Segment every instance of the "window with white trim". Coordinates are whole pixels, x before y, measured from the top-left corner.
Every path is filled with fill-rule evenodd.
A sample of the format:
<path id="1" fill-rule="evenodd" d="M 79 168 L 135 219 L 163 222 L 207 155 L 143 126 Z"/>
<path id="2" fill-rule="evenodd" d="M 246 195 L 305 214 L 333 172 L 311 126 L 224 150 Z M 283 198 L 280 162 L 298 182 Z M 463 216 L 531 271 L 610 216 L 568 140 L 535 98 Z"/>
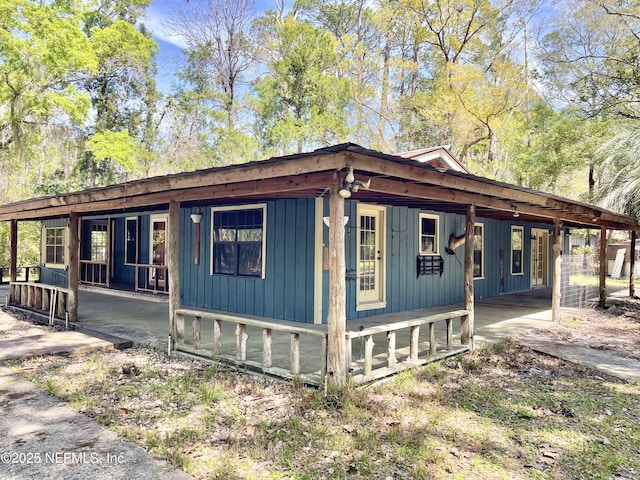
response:
<path id="1" fill-rule="evenodd" d="M 480 223 L 476 223 L 474 226 L 474 239 L 473 262 L 473 278 L 483 278 L 484 276 L 484 225 Z"/>
<path id="2" fill-rule="evenodd" d="M 61 268 L 65 266 L 66 229 L 65 227 L 44 228 L 44 249 L 43 256 L 45 265 L 51 267 L 59 267 Z"/>
<path id="3" fill-rule="evenodd" d="M 511 275 L 521 275 L 524 273 L 523 250 L 524 227 L 518 226 L 511 226 Z"/>
<path id="4" fill-rule="evenodd" d="M 243 276 L 264 278 L 265 254 L 266 206 L 265 204 L 237 207 L 212 207 L 212 236 L 211 274 L 218 275 Z"/>
<path id="5" fill-rule="evenodd" d="M 91 261 L 96 262 L 106 262 L 107 244 L 107 224 L 93 224 L 91 227 Z"/>
<path id="6" fill-rule="evenodd" d="M 421 255 L 437 255 L 439 252 L 439 216 L 430 214 L 420 213 L 419 218 L 420 225 L 419 242 Z"/>

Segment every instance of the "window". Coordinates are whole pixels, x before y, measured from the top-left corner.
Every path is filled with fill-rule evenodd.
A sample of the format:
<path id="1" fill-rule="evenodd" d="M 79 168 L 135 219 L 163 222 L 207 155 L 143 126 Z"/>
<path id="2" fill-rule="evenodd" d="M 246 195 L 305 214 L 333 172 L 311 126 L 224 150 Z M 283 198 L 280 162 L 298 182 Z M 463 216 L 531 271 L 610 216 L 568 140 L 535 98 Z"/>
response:
<path id="1" fill-rule="evenodd" d="M 524 227 L 514 226 L 511 229 L 511 273 L 514 275 L 519 275 L 523 274 L 523 249 Z"/>
<path id="2" fill-rule="evenodd" d="M 107 224 L 93 224 L 91 227 L 91 261 L 96 262 L 106 262 L 107 242 Z"/>
<path id="3" fill-rule="evenodd" d="M 126 233 L 125 242 L 125 264 L 136 264 L 138 257 L 137 253 L 138 237 L 138 217 L 132 217 L 126 218 L 125 235 Z"/>
<path id="4" fill-rule="evenodd" d="M 50 266 L 65 267 L 65 255 L 66 233 L 66 229 L 63 227 L 56 227 L 54 228 L 45 228 L 44 243 L 44 253 L 45 265 Z"/>
<path id="5" fill-rule="evenodd" d="M 420 219 L 420 255 L 435 255 L 439 253 L 438 231 L 439 229 L 439 217 L 436 215 L 423 214 L 421 213 L 419 217 Z"/>
<path id="6" fill-rule="evenodd" d="M 483 260 L 484 250 L 484 224 L 475 224 L 474 229 L 474 240 L 473 263 L 474 261 L 473 270 L 473 274 L 474 278 L 484 278 L 484 264 Z"/>
<path id="7" fill-rule="evenodd" d="M 219 208 L 212 208 L 212 257 L 211 274 L 259 277 L 264 278 L 264 268 L 265 230 L 266 220 L 265 205 L 254 205 L 245 207 Z"/>

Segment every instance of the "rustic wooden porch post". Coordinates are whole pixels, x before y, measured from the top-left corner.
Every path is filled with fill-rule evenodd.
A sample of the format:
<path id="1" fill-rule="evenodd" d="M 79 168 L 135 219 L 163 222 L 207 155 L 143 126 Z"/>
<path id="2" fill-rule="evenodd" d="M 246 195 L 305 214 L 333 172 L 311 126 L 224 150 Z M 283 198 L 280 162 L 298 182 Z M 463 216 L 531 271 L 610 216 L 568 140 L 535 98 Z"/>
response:
<path id="1" fill-rule="evenodd" d="M 473 349 L 474 325 L 474 291 L 473 274 L 474 260 L 473 256 L 474 250 L 474 240 L 475 212 L 476 208 L 474 204 L 467 205 L 465 239 L 464 266 L 464 293 L 465 309 L 469 311 L 469 314 L 461 317 L 461 344 L 468 345 Z"/>
<path id="2" fill-rule="evenodd" d="M 556 217 L 554 220 L 553 237 L 553 277 L 552 300 L 552 321 L 556 322 L 560 322 L 560 309 L 561 287 L 561 263 L 562 265 L 561 249 L 560 220 Z"/>
<path id="3" fill-rule="evenodd" d="M 346 315 L 346 282 L 345 278 L 346 270 L 344 227 L 344 199 L 339 195 L 337 186 L 333 186 L 330 191 L 329 257 L 329 299 L 327 325 L 328 329 L 328 352 L 327 363 L 328 383 L 333 386 L 341 386 L 347 383 L 347 361 L 345 353 Z"/>
<path id="4" fill-rule="evenodd" d="M 606 287 L 607 265 L 606 252 L 607 248 L 607 244 L 606 227 L 601 227 L 600 242 L 599 261 L 600 265 L 599 272 L 599 306 L 603 309 L 606 305 Z"/>
<path id="5" fill-rule="evenodd" d="M 637 232 L 633 229 L 631 232 L 630 258 L 630 264 L 629 287 L 629 294 L 630 298 L 635 298 L 635 261 L 636 239 Z"/>
<path id="6" fill-rule="evenodd" d="M 78 295 L 79 273 L 79 248 L 80 244 L 79 239 L 79 215 L 75 212 L 71 212 L 69 218 L 69 238 L 68 285 L 67 310 L 69 322 L 76 322 L 78 318 Z"/>
<path id="7" fill-rule="evenodd" d="M 169 311 L 170 331 L 175 343 L 179 336 L 184 337 L 184 331 L 178 332 L 176 328 L 175 317 L 175 312 L 180 306 L 179 264 L 179 249 L 180 215 L 180 203 L 177 201 L 171 201 L 169 207 L 168 233 L 167 240 L 167 248 L 166 252 L 167 256 L 168 272 L 169 304 Z"/>
<path id="8" fill-rule="evenodd" d="M 17 249 L 18 229 L 18 225 L 17 220 L 13 219 L 10 223 L 10 281 L 15 282 L 17 278 Z"/>

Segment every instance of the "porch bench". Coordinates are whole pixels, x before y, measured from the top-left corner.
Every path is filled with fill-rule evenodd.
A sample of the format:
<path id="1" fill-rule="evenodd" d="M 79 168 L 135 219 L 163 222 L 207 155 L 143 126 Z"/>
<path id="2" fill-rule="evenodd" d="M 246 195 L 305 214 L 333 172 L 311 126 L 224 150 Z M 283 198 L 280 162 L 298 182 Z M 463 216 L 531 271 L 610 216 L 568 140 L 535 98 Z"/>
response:
<path id="1" fill-rule="evenodd" d="M 201 324 L 202 318 L 213 320 L 213 355 L 240 364 L 255 366 L 268 373 L 272 373 L 281 376 L 300 376 L 300 334 L 321 339 L 320 379 L 324 378 L 326 370 L 327 340 L 327 325 L 311 325 L 285 320 L 260 318 L 253 316 L 241 316 L 203 310 L 184 308 L 175 309 L 175 321 L 174 328 L 175 342 L 181 349 L 185 349 L 185 316 L 189 316 L 194 318 L 192 325 L 193 335 L 193 350 L 200 350 L 201 340 Z M 283 368 L 273 367 L 272 347 L 271 343 L 273 331 L 285 332 L 290 334 L 290 369 L 287 375 Z M 247 359 L 248 326 L 262 329 L 262 363 L 252 362 Z M 236 346 L 235 358 L 224 354 L 222 346 L 222 326 L 224 322 L 235 324 Z M 312 382 L 317 384 L 317 379 Z"/>

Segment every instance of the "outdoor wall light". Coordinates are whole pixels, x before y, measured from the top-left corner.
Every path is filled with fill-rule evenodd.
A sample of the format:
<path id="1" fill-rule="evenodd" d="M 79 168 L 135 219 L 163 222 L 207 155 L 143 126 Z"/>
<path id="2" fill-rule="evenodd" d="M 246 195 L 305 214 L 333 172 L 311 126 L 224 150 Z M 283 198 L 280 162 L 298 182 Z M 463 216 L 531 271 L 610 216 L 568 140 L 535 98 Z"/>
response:
<path id="1" fill-rule="evenodd" d="M 371 179 L 366 181 L 360 180 L 355 179 L 353 168 L 350 165 L 348 172 L 340 186 L 339 195 L 343 198 L 350 198 L 352 194 L 358 192 L 359 188 L 362 187 L 366 189 L 370 188 Z"/>
<path id="2" fill-rule="evenodd" d="M 345 181 L 341 185 L 338 193 L 341 197 L 346 199 L 351 197 L 351 193 L 350 184 Z"/>
<path id="3" fill-rule="evenodd" d="M 194 264 L 199 266 L 200 260 L 200 225 L 202 218 L 199 207 L 196 207 L 195 211 L 196 212 L 190 215 L 191 220 L 195 225 L 195 234 L 194 257 Z"/>
<path id="4" fill-rule="evenodd" d="M 513 216 L 514 218 L 518 218 L 520 215 L 520 213 L 519 213 L 516 205 L 511 205 L 511 209 L 513 210 Z"/>
<path id="5" fill-rule="evenodd" d="M 191 221 L 195 224 L 200 224 L 202 217 L 203 216 L 199 213 L 195 213 L 190 215 Z"/>
<path id="6" fill-rule="evenodd" d="M 330 217 L 328 216 L 324 216 L 323 218 L 323 222 L 328 228 L 330 225 Z M 346 226 L 347 225 L 349 220 L 349 216 L 344 216 L 344 226 Z"/>

